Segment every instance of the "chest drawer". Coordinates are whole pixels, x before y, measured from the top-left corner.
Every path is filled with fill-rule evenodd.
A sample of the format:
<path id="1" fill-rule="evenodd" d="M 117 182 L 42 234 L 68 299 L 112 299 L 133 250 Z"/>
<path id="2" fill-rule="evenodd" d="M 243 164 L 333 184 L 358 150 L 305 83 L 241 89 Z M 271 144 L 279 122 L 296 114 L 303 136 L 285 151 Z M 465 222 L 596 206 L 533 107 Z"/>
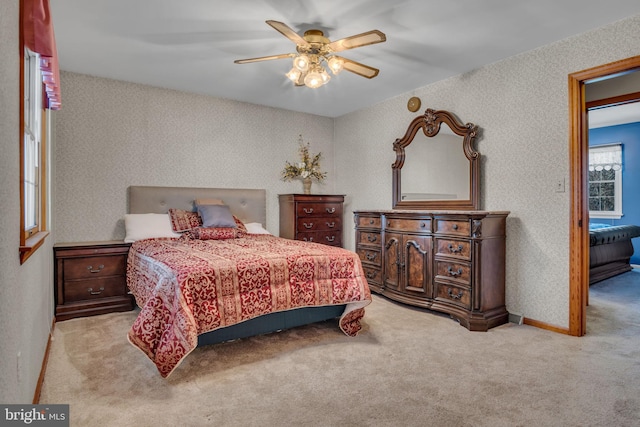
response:
<path id="1" fill-rule="evenodd" d="M 122 275 L 126 273 L 126 255 L 115 255 L 111 256 L 90 256 L 82 258 L 73 258 L 64 260 L 63 272 L 65 280 L 84 279 L 91 279 L 100 278 L 117 275 Z"/>
<path id="2" fill-rule="evenodd" d="M 296 214 L 298 218 L 311 217 L 317 217 L 319 216 L 331 218 L 337 217 L 342 218 L 342 203 L 322 202 L 299 202 L 296 206 Z"/>
<path id="3" fill-rule="evenodd" d="M 391 218 L 387 218 L 385 224 L 385 229 L 398 231 L 413 232 L 431 232 L 431 219 L 411 219 Z"/>
<path id="4" fill-rule="evenodd" d="M 436 218 L 435 221 L 435 232 L 441 234 L 446 234 L 464 236 L 471 236 L 470 220 L 448 220 Z"/>
<path id="5" fill-rule="evenodd" d="M 342 231 L 319 231 L 317 232 L 299 232 L 296 236 L 296 240 L 306 241 L 309 242 L 320 243 L 332 246 L 342 246 Z"/>
<path id="6" fill-rule="evenodd" d="M 342 218 L 334 216 L 335 217 L 317 217 L 297 218 L 297 231 L 303 232 L 306 231 L 329 230 L 342 230 Z"/>

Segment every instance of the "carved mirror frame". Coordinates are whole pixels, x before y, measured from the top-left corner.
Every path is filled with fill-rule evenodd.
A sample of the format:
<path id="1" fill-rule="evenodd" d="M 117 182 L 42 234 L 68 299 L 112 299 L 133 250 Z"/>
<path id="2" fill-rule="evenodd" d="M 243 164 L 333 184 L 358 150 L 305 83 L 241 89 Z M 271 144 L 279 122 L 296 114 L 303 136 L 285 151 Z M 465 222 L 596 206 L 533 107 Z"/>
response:
<path id="1" fill-rule="evenodd" d="M 402 209 L 413 210 L 417 209 L 436 210 L 479 210 L 479 181 L 480 153 L 474 149 L 473 144 L 477 135 L 478 130 L 477 126 L 471 123 L 462 124 L 452 113 L 442 110 L 427 109 L 424 114 L 413 119 L 403 137 L 396 140 L 393 144 L 393 148 L 396 153 L 396 160 L 392 167 L 392 197 L 393 209 Z M 469 199 L 425 200 L 402 200 L 401 181 L 401 173 L 406 154 L 405 150 L 413 141 L 418 131 L 422 130 L 426 137 L 433 137 L 438 134 L 442 123 L 447 124 L 452 131 L 463 138 L 462 146 L 464 154 L 469 162 Z"/>

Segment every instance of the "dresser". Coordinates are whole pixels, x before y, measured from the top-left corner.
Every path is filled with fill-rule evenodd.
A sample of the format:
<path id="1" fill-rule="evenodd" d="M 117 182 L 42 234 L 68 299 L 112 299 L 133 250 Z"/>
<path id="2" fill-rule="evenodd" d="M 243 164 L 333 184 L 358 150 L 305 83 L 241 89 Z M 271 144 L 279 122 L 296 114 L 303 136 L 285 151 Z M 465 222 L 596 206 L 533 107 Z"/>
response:
<path id="1" fill-rule="evenodd" d="M 356 250 L 361 260 L 371 290 L 396 301 L 449 314 L 471 331 L 485 331 L 508 321 L 508 313 L 505 306 L 505 238 L 506 219 L 508 211 L 418 211 L 389 210 L 385 211 L 354 211 L 356 230 Z"/>
<path id="2" fill-rule="evenodd" d="M 279 196 L 279 219 L 280 237 L 297 240 L 309 241 L 334 246 L 342 247 L 343 219 L 343 213 L 344 195 L 318 195 L 296 194 L 283 194 Z"/>
<path id="3" fill-rule="evenodd" d="M 120 241 L 99 242 L 58 243 L 53 246 L 54 256 L 55 314 L 57 322 L 73 318 L 122 311 L 132 310 L 134 306 L 134 299 L 128 292 L 126 281 L 127 255 L 131 244 Z"/>

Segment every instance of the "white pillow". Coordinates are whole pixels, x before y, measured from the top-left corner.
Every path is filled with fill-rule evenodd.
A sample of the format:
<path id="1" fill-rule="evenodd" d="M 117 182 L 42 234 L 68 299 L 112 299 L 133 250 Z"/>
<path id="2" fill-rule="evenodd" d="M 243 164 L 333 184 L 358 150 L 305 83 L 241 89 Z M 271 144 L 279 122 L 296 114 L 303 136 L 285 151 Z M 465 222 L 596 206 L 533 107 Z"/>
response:
<path id="1" fill-rule="evenodd" d="M 260 223 L 245 223 L 245 225 L 248 234 L 271 234 L 270 232 L 263 228 L 262 224 Z"/>
<path id="2" fill-rule="evenodd" d="M 179 237 L 182 235 L 173 231 L 169 216 L 168 214 L 161 214 L 150 213 L 146 214 L 128 214 L 124 215 L 126 235 L 124 241 L 128 243 L 143 239 L 162 237 Z"/>

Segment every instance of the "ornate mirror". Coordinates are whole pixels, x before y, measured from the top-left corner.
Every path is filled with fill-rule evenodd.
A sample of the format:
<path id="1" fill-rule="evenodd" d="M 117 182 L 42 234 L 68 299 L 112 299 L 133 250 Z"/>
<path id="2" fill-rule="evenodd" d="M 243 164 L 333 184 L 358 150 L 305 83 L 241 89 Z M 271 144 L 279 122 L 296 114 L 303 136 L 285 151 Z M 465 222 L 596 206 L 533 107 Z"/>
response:
<path id="1" fill-rule="evenodd" d="M 396 140 L 392 145 L 397 157 L 392 167 L 393 209 L 406 209 L 477 210 L 479 206 L 479 165 L 480 153 L 476 151 L 473 146 L 477 132 L 477 126 L 471 123 L 463 124 L 449 111 L 427 109 L 424 114 L 413 119 L 403 137 Z"/>

